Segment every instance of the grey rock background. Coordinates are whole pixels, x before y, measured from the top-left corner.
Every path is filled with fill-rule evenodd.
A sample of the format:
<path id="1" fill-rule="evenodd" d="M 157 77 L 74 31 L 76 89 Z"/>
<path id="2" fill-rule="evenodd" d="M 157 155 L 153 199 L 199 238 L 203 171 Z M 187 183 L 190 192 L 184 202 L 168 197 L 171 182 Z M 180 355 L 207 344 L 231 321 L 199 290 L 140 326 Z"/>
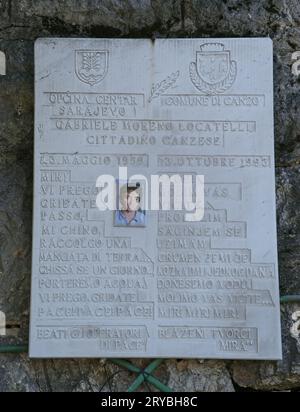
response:
<path id="1" fill-rule="evenodd" d="M 35 38 L 44 36 L 69 37 L 240 37 L 270 36 L 274 41 L 274 85 L 277 197 L 278 239 L 281 295 L 300 294 L 300 78 L 291 73 L 292 53 L 300 49 L 300 1 L 293 0 L 151 0 L 0 0 L 0 50 L 5 52 L 7 60 L 7 75 L 0 77 L 0 309 L 5 312 L 9 328 L 7 337 L 0 337 L 0 345 L 11 343 L 28 343 L 29 296 L 30 290 L 33 157 L 33 46 Z M 278 362 L 262 361 L 231 361 L 167 360 L 154 373 L 175 391 L 199 391 L 300 390 L 300 342 L 290 336 L 291 314 L 300 308 L 300 304 L 282 304 L 282 331 L 284 359 Z M 86 360 L 29 360 L 26 354 L 0 354 L 0 391 L 125 391 L 136 376 L 102 359 Z M 143 359 L 132 361 L 143 368 L 151 361 Z M 157 389 L 143 385 L 140 390 Z"/>

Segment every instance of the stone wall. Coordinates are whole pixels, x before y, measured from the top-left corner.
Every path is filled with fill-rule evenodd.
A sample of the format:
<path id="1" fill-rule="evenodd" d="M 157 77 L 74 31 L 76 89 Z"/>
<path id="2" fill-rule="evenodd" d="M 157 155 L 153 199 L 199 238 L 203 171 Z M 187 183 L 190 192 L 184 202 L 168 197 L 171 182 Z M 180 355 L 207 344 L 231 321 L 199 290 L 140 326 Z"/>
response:
<path id="1" fill-rule="evenodd" d="M 28 343 L 29 304 L 31 260 L 33 156 L 33 44 L 36 37 L 127 37 L 131 38 L 188 37 L 246 37 L 269 36 L 274 40 L 274 78 L 278 243 L 281 295 L 300 293 L 300 78 L 292 73 L 292 53 L 300 49 L 300 2 L 296 0 L 101 0 L 0 0 L 0 48 L 7 56 L 7 74 L 0 78 L 0 308 L 6 315 L 8 325 L 7 336 L 0 336 L 0 345 L 11 343 Z M 282 331 L 284 358 L 280 362 L 259 361 L 166 360 L 155 374 L 175 391 L 234 391 L 257 390 L 300 390 L 300 338 L 291 337 L 292 313 L 300 309 L 300 304 L 282 304 Z M 125 391 L 135 376 L 104 360 L 29 360 L 26 354 L 0 354 L 0 391 Z M 146 366 L 150 361 L 141 359 L 133 361 L 140 366 Z M 108 378 L 119 370 L 116 374 L 108 382 Z M 146 385 L 140 390 L 149 390 Z"/>

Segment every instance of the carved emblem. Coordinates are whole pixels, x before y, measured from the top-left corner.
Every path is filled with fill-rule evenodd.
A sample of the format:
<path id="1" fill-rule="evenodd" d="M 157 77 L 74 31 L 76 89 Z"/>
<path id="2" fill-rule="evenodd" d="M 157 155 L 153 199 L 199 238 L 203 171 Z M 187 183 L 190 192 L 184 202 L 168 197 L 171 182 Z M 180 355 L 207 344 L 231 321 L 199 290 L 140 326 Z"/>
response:
<path id="1" fill-rule="evenodd" d="M 220 43 L 208 43 L 200 46 L 200 51 L 196 51 L 196 62 L 190 62 L 190 77 L 192 82 L 197 89 L 207 94 L 213 94 L 222 93 L 231 87 L 235 80 L 237 71 L 236 61 L 230 60 L 230 51 L 224 49 L 224 45 Z"/>
<path id="2" fill-rule="evenodd" d="M 75 50 L 75 71 L 78 78 L 83 82 L 91 85 L 92 86 L 97 83 L 104 79 L 108 69 L 108 51 L 104 50 Z"/>

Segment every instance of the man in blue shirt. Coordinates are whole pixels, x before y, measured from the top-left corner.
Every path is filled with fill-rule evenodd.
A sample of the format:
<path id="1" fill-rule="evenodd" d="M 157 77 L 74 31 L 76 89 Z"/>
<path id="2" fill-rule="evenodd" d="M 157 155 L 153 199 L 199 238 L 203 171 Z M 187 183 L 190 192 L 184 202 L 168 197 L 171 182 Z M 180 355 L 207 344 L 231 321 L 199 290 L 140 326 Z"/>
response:
<path id="1" fill-rule="evenodd" d="M 121 210 L 117 210 L 115 213 L 115 225 L 120 226 L 145 226 L 145 215 L 140 210 L 140 185 L 136 183 L 136 186 L 129 186 L 126 184 L 120 188 L 120 198 Z"/>

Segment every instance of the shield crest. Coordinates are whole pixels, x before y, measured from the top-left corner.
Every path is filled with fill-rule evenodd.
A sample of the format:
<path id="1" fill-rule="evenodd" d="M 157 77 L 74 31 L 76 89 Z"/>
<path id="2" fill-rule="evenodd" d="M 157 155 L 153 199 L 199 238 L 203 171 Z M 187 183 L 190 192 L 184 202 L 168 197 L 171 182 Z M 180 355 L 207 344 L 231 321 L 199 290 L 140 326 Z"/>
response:
<path id="1" fill-rule="evenodd" d="M 198 75 L 207 83 L 212 85 L 217 83 L 226 79 L 229 73 L 230 69 L 230 58 L 229 51 L 205 51 L 205 52 L 199 50 L 196 54 L 196 67 Z"/>
<path id="2" fill-rule="evenodd" d="M 75 50 L 75 71 L 78 78 L 83 82 L 88 84 L 92 86 L 97 83 L 104 79 L 108 69 L 108 51 L 104 50 Z"/>

